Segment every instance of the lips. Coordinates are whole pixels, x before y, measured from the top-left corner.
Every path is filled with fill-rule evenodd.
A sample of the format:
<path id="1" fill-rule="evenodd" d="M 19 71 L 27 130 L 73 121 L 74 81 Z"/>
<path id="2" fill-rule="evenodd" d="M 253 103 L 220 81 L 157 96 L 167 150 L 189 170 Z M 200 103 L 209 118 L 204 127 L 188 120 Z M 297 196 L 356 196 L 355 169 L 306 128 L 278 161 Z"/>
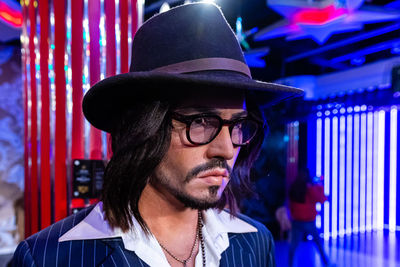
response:
<path id="1" fill-rule="evenodd" d="M 198 177 L 201 178 L 212 177 L 210 176 L 218 177 L 227 178 L 229 177 L 229 173 L 228 170 L 224 169 L 215 169 L 213 170 L 205 171 L 199 174 Z"/>
<path id="2" fill-rule="evenodd" d="M 211 170 L 200 173 L 198 176 L 199 179 L 209 185 L 214 186 L 221 186 L 223 183 L 223 181 L 228 179 L 229 175 L 229 172 L 225 169 L 213 169 L 215 170 Z M 226 184 L 227 181 L 225 181 Z"/>

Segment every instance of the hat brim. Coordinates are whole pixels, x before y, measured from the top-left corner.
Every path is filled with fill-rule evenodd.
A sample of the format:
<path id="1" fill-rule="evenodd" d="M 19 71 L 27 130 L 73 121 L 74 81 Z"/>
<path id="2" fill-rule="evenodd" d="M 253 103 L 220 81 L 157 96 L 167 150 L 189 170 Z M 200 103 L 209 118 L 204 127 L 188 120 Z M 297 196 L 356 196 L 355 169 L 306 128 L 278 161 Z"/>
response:
<path id="1" fill-rule="evenodd" d="M 110 77 L 99 82 L 89 89 L 84 97 L 82 105 L 84 114 L 86 118 L 94 127 L 107 132 L 111 132 L 116 122 L 123 112 L 128 108 L 144 98 L 157 98 L 158 96 L 169 97 L 178 97 L 181 90 L 200 90 L 204 88 L 240 90 L 245 91 L 247 95 L 254 99 L 259 106 L 264 107 L 270 106 L 276 103 L 289 98 L 303 95 L 303 90 L 289 86 L 253 80 L 246 76 L 233 73 L 228 73 L 224 71 L 215 71 L 211 72 L 207 72 L 187 74 L 175 74 L 156 72 L 131 72 Z"/>

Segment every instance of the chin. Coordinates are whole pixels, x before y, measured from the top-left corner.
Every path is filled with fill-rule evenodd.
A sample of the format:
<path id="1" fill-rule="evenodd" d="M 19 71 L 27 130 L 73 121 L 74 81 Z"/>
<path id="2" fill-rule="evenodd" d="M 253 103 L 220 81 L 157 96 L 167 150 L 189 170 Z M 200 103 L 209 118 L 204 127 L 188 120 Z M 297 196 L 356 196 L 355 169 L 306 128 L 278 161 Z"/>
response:
<path id="1" fill-rule="evenodd" d="M 195 199 L 186 199 L 184 200 L 180 199 L 180 200 L 184 205 L 185 207 L 198 210 L 205 210 L 216 207 L 218 203 L 218 199 L 217 201 L 210 202 L 212 201 L 207 201 Z"/>
<path id="2" fill-rule="evenodd" d="M 220 199 L 218 192 L 219 187 L 218 186 L 214 186 L 209 188 L 208 196 L 207 197 L 199 198 L 188 194 L 182 193 L 175 195 L 175 196 L 179 201 L 183 203 L 185 207 L 191 208 L 193 209 L 204 210 L 216 207 Z"/>

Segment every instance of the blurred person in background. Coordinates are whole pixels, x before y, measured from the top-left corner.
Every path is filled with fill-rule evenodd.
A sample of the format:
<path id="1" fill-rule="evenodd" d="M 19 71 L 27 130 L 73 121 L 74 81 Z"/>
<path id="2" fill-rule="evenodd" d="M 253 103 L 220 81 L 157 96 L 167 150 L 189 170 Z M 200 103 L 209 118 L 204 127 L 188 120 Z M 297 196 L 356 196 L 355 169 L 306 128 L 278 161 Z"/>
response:
<path id="1" fill-rule="evenodd" d="M 330 265 L 329 259 L 320 240 L 318 230 L 317 232 L 315 221 L 317 213 L 316 208 L 316 203 L 324 203 L 327 199 L 324 193 L 324 189 L 321 179 L 312 179 L 308 169 L 301 169 L 295 181 L 289 186 L 289 206 L 292 219 L 292 223 L 291 240 L 289 252 L 289 266 L 293 266 L 295 251 L 300 242 L 307 236 L 311 235 L 325 266 Z"/>

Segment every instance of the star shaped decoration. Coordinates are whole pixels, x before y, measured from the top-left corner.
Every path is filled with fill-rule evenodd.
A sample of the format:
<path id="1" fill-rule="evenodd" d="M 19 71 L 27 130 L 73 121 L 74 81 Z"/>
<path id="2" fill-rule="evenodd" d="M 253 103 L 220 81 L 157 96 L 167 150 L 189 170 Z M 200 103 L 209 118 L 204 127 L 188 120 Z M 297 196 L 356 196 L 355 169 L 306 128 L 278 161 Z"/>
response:
<path id="1" fill-rule="evenodd" d="M 293 32 L 287 36 L 286 40 L 293 40 L 306 38 L 310 37 L 311 38 L 318 43 L 321 44 L 325 43 L 329 38 L 330 36 L 336 32 L 348 32 L 360 30 L 363 28 L 363 24 L 355 22 L 353 23 L 343 23 L 344 18 L 342 17 L 340 18 L 321 25 L 303 24 L 299 24 L 299 31 Z"/>
<path id="2" fill-rule="evenodd" d="M 383 8 L 372 10 L 366 10 L 360 9 L 362 2 L 358 1 L 357 6 L 348 0 L 347 5 L 338 6 L 332 3 L 323 7 L 319 6 L 311 6 L 308 4 L 299 4 L 299 1 L 282 4 L 282 1 L 270 1 L 269 6 L 286 18 L 274 24 L 259 31 L 254 37 L 254 41 L 259 41 L 286 36 L 286 40 L 294 40 L 298 39 L 311 38 L 319 44 L 325 43 L 332 34 L 362 30 L 364 24 L 391 21 L 400 19 L 400 11 L 396 11 Z"/>

